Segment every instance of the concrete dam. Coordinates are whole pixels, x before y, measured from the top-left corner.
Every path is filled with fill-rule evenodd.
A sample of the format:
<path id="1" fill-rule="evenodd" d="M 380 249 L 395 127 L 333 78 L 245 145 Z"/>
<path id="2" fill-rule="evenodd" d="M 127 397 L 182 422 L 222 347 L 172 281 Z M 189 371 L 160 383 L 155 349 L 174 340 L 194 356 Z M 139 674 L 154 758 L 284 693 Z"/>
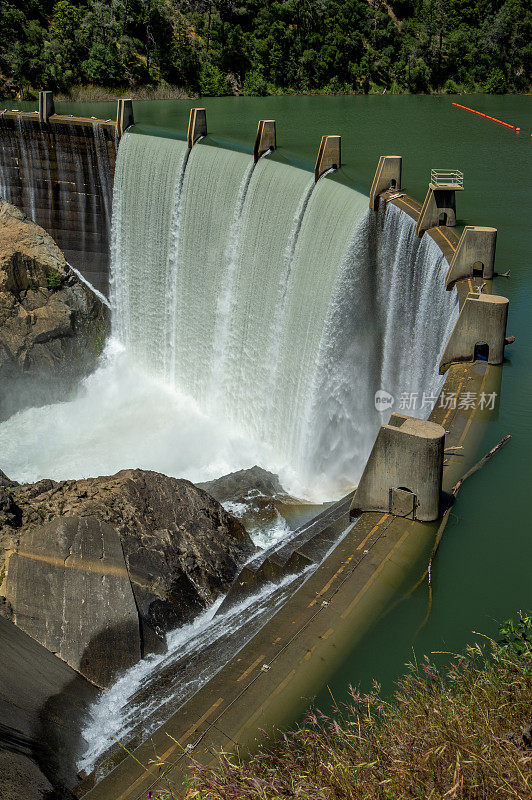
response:
<path id="1" fill-rule="evenodd" d="M 52 235 L 72 266 L 79 270 L 101 293 L 108 294 L 109 253 L 112 201 L 112 189 L 117 147 L 117 124 L 113 121 L 78 119 L 49 113 L 53 110 L 48 107 L 48 113 L 24 113 L 0 112 L 0 196 L 26 212 L 28 216 Z"/>
<path id="2" fill-rule="evenodd" d="M 78 419 L 113 388 L 110 402 L 120 410 L 105 430 L 105 451 L 90 446 L 90 414 L 80 435 L 85 461 L 79 469 L 94 475 L 128 458 L 143 458 L 148 469 L 158 466 L 161 406 L 143 394 L 145 417 L 125 408 L 135 402 L 131 383 L 124 380 L 123 354 L 164 391 L 181 393 L 192 401 L 207 435 L 181 417 L 164 437 L 164 451 L 180 451 L 171 469 L 197 481 L 230 471 L 240 459 L 256 461 L 277 472 L 293 495 L 321 501 L 341 498 L 310 523 L 263 544 L 259 557 L 245 565 L 227 596 L 190 625 L 169 635 L 167 653 L 145 660 L 126 672 L 92 707 L 77 751 L 78 797 L 145 798 L 154 787 L 180 787 L 190 757 L 208 762 L 217 748 L 257 746 L 257 729 L 284 722 L 327 674 L 322 662 L 338 663 L 346 641 L 355 639 L 382 610 L 415 563 L 429 554 L 450 506 L 449 494 L 463 464 L 443 450 L 472 442 L 483 418 L 476 410 L 438 404 L 442 392 L 458 392 L 463 386 L 484 392 L 499 379 L 505 344 L 507 301 L 491 294 L 496 231 L 468 226 L 459 239 L 453 231 L 458 177 L 433 175 L 423 205 L 403 193 L 400 156 L 381 157 L 369 198 L 335 179 L 341 160 L 339 136 L 322 138 L 314 174 L 275 159 L 275 123 L 261 120 L 253 153 L 218 147 L 209 141 L 204 110 L 193 109 L 186 140 L 136 132 L 128 105 L 121 104 L 117 129 L 121 135 L 114 168 L 115 134 L 103 126 L 89 123 L 81 146 L 92 154 L 68 183 L 77 205 L 72 219 L 83 245 L 68 257 L 98 289 L 108 292 L 101 264 L 109 264 L 109 294 L 112 310 L 112 341 L 100 369 L 89 378 L 81 395 L 60 408 L 71 437 L 77 435 L 68 420 Z M 40 215 L 39 191 L 28 191 L 24 164 L 48 166 L 59 145 L 43 143 L 53 122 L 4 119 L 0 131 L 19 172 L 0 171 L 0 187 L 30 214 Z M 70 477 L 72 438 L 63 445 L 55 429 L 53 477 Z M 53 214 L 36 220 L 53 233 L 68 255 L 67 217 Z M 146 452 L 122 449 L 126 424 L 140 426 Z M 143 764 L 156 748 L 161 764 L 149 774 L 112 744 L 119 739 Z M 24 433 L 29 419 L 24 411 L 12 424 L 20 460 L 27 458 Z M 32 410 L 33 425 L 52 420 L 50 407 Z M 39 177 L 53 195 L 62 155 L 48 178 Z M 225 424 L 238 431 L 240 438 L 220 441 Z M 414 414 L 407 402 L 414 394 L 427 400 Z M 46 458 L 36 457 L 35 474 L 51 470 Z M 108 261 L 90 261 L 108 241 Z M 101 238 L 93 251 L 90 234 L 92 223 Z M 78 192 L 95 178 L 96 192 Z M 197 462 L 197 448 L 205 448 L 204 463 Z M 108 200 L 113 170 L 112 216 Z"/>

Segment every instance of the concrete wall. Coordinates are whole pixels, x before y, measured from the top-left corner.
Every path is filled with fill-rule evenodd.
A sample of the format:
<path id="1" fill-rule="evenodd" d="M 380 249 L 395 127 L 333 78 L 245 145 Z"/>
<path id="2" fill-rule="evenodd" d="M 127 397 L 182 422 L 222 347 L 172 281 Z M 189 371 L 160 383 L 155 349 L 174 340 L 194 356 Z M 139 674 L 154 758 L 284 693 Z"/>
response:
<path id="1" fill-rule="evenodd" d="M 190 112 L 187 136 L 187 141 L 189 148 L 192 148 L 199 139 L 207 135 L 207 129 L 206 110 L 203 108 L 193 108 Z"/>
<path id="2" fill-rule="evenodd" d="M 456 212 L 455 189 L 444 189 L 430 184 L 419 218 L 416 229 L 417 234 L 420 236 L 427 230 L 440 224 L 440 216 L 445 213 L 445 220 L 443 224 L 450 226 L 456 226 Z"/>
<path id="3" fill-rule="evenodd" d="M 255 163 L 266 151 L 276 149 L 276 124 L 275 120 L 259 120 L 254 149 L 254 157 Z"/>
<path id="4" fill-rule="evenodd" d="M 351 505 L 351 515 L 366 511 L 381 511 L 425 521 L 436 520 L 440 514 L 440 508 L 445 430 L 440 425 L 393 412 L 388 424 L 381 426 Z"/>
<path id="5" fill-rule="evenodd" d="M 52 235 L 70 263 L 79 270 L 100 291 L 108 294 L 109 250 L 113 179 L 117 151 L 116 124 L 52 116 L 48 124 L 41 122 L 37 114 L 6 114 L 0 116 L 0 195 L 21 209 Z"/>
<path id="6" fill-rule="evenodd" d="M 330 169 L 334 168 L 337 169 L 341 167 L 341 137 L 337 135 L 327 135 L 322 137 L 315 166 L 315 181 L 318 181 L 321 176 Z"/>
<path id="7" fill-rule="evenodd" d="M 402 156 L 380 156 L 379 161 L 372 184 L 370 194 L 370 208 L 377 212 L 379 201 L 379 197 L 381 193 L 389 189 L 395 189 L 399 190 L 401 188 L 402 160 Z"/>

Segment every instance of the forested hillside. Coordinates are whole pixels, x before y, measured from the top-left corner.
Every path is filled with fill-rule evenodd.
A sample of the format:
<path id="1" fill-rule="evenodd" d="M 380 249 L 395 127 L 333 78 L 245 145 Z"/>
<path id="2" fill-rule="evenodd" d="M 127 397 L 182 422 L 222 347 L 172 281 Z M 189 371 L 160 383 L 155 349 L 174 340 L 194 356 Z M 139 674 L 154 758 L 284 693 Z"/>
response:
<path id="1" fill-rule="evenodd" d="M 15 3 L 0 0 L 0 96 L 33 97 L 36 89 L 44 87 L 66 94 L 86 85 L 128 89 L 176 87 L 189 94 L 217 95 L 224 94 L 328 93 L 461 91 L 522 92 L 530 91 L 532 68 L 532 6 L 529 0 L 243 0 L 60 0 L 19 0 Z"/>

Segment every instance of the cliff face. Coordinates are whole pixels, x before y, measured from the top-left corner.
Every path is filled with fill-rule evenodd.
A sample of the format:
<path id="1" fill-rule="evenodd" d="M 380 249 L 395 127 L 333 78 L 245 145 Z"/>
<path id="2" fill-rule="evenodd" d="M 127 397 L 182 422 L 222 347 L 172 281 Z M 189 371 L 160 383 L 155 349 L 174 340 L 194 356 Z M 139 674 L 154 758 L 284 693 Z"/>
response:
<path id="1" fill-rule="evenodd" d="M 15 207 L 0 199 L 0 419 L 25 406 L 56 399 L 82 375 L 93 368 L 103 345 L 108 326 L 108 310 L 86 285 L 69 269 L 64 256 L 50 236 Z"/>
<path id="2" fill-rule="evenodd" d="M 14 485 L 4 476 L 0 484 L 0 589 L 0 612 L 40 643 L 99 686 L 107 686 L 121 670 L 135 663 L 143 655 L 164 647 L 164 633 L 192 619 L 230 585 L 244 559 L 255 550 L 243 526 L 215 500 L 189 482 L 142 470 L 124 470 L 113 476 L 61 482 L 46 480 L 23 486 Z"/>

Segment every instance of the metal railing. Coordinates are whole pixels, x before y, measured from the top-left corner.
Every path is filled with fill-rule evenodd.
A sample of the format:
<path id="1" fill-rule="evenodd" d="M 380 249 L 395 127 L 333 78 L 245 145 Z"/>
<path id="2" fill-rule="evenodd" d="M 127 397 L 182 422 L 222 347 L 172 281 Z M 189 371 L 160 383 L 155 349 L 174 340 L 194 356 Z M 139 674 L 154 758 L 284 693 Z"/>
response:
<path id="1" fill-rule="evenodd" d="M 431 183 L 437 186 L 440 185 L 456 185 L 463 189 L 463 171 L 455 170 L 431 169 Z"/>

